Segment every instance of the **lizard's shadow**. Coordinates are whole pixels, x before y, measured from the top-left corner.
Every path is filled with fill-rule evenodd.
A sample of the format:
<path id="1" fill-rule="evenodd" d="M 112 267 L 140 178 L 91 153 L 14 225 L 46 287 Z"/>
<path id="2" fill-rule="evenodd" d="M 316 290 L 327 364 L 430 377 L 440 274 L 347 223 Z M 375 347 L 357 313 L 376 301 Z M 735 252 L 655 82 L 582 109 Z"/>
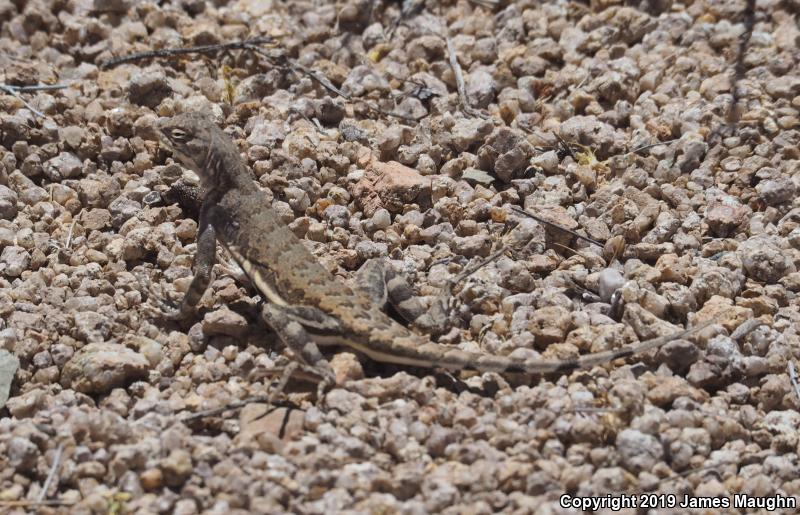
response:
<path id="1" fill-rule="evenodd" d="M 437 371 L 434 375 L 437 387 L 441 387 L 455 392 L 459 394 L 466 391 L 479 396 L 493 398 L 502 387 L 494 379 L 485 381 L 482 388 L 472 386 L 459 378 L 447 372 Z M 426 372 L 423 368 L 418 370 L 422 373 Z"/>
<path id="2" fill-rule="evenodd" d="M 400 372 L 405 372 L 420 378 L 433 376 L 437 386 L 459 394 L 466 391 L 482 397 L 494 397 L 502 387 L 496 380 L 490 379 L 486 380 L 481 387 L 477 387 L 444 370 L 433 370 L 422 367 L 412 367 L 374 361 L 361 354 L 359 360 L 364 372 L 364 378 L 379 378 L 387 379 Z M 244 300 L 237 300 L 228 305 L 229 309 L 248 320 L 247 334 L 242 341 L 246 340 L 259 342 L 269 354 L 278 355 L 285 349 L 279 338 L 269 338 L 274 332 L 261 316 L 261 303 Z M 215 309 L 200 309 L 190 320 L 180 321 L 158 318 L 151 321 L 158 327 L 170 329 L 180 328 L 187 329 L 197 322 L 202 321 L 206 313 Z M 287 386 L 288 391 L 303 391 L 309 388 L 310 383 L 302 379 L 296 380 L 292 379 Z M 332 346 L 324 349 L 325 354 L 330 355 L 342 350 L 353 351 L 345 347 Z M 395 320 L 400 316 L 387 309 L 388 314 Z"/>
<path id="3" fill-rule="evenodd" d="M 363 355 L 358 355 L 359 361 L 363 369 L 365 378 L 373 378 L 378 377 L 387 379 L 402 371 L 421 378 L 433 375 L 436 381 L 436 386 L 444 388 L 459 394 L 465 391 L 484 397 L 494 397 L 501 387 L 496 380 L 486 380 L 482 387 L 473 386 L 449 372 L 442 370 L 433 370 L 422 367 L 412 367 L 387 363 L 377 362 Z M 234 311 L 251 321 L 250 335 L 273 333 L 271 329 L 264 321 L 260 315 L 260 306 L 244 302 L 228 306 Z M 342 351 L 353 352 L 345 346 L 333 346 L 322 349 L 324 353 L 329 356 Z M 307 384 L 304 380 L 294 381 L 289 382 L 296 388 L 298 383 Z M 271 352 L 280 352 L 282 348 L 271 348 Z M 275 338 L 276 343 L 280 340 Z"/>

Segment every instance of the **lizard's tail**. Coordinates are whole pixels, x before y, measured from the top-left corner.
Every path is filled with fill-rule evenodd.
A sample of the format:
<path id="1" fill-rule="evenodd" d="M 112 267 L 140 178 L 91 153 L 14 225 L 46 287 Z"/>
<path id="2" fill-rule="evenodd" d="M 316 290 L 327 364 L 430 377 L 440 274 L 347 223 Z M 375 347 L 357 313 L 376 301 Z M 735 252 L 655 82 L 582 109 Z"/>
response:
<path id="1" fill-rule="evenodd" d="M 485 372 L 512 372 L 532 374 L 543 374 L 563 372 L 590 367 L 658 348 L 671 341 L 682 338 L 699 331 L 711 325 L 714 321 L 709 321 L 700 325 L 681 331 L 617 349 L 590 354 L 571 360 L 552 360 L 535 358 L 521 359 L 466 352 L 456 349 L 449 350 L 438 361 L 437 365 L 447 369 L 451 368 L 455 370 L 467 369 Z"/>

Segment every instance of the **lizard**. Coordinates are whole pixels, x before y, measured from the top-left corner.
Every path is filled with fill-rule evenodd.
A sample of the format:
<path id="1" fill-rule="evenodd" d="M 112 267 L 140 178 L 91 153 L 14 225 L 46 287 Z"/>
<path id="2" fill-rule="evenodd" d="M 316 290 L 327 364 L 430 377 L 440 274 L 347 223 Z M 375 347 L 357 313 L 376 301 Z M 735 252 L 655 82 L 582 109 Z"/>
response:
<path id="1" fill-rule="evenodd" d="M 568 372 L 601 364 L 656 348 L 706 327 L 709 323 L 617 349 L 588 354 L 569 360 L 513 357 L 466 351 L 434 342 L 390 317 L 383 309 L 388 300 L 404 318 L 411 321 L 422 320 L 431 314 L 408 302 L 411 294 L 407 283 L 378 261 L 368 261 L 359 271 L 361 285 L 351 285 L 337 278 L 326 269 L 270 206 L 268 198 L 257 184 L 232 139 L 207 116 L 196 112 L 188 112 L 158 121 L 159 137 L 177 159 L 199 176 L 201 190 L 196 254 L 194 263 L 195 273 L 179 307 L 162 308 L 162 314 L 178 320 L 190 317 L 209 283 L 218 240 L 243 271 L 263 298 L 260 315 L 293 354 L 293 365 L 287 368 L 276 389 L 278 394 L 298 366 L 321 378 L 317 395 L 336 383 L 333 370 L 317 345 L 334 344 L 349 348 L 378 362 L 455 371 L 466 370 L 537 375 Z"/>

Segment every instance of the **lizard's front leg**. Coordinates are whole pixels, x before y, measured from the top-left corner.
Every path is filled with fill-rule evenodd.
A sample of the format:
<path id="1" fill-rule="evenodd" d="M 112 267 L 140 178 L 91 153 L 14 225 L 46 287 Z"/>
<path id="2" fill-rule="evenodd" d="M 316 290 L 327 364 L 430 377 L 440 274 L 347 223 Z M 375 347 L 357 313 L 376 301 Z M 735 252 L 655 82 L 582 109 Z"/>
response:
<path id="1" fill-rule="evenodd" d="M 340 329 L 338 320 L 311 306 L 282 306 L 272 303 L 266 303 L 262 309 L 262 316 L 267 323 L 294 354 L 299 364 L 321 378 L 317 393 L 317 400 L 321 400 L 326 388 L 336 384 L 335 376 L 332 368 L 312 339 L 312 335 L 306 328 L 326 333 L 338 333 Z M 291 366 L 286 369 L 271 397 L 274 399 L 279 395 L 297 366 Z"/>
<path id="2" fill-rule="evenodd" d="M 178 308 L 162 308 L 163 315 L 172 320 L 183 320 L 192 316 L 195 308 L 208 286 L 210 281 L 212 268 L 216 261 L 216 233 L 214 227 L 207 220 L 207 215 L 201 210 L 197 242 L 197 250 L 194 261 L 195 273 L 189 287 Z"/>

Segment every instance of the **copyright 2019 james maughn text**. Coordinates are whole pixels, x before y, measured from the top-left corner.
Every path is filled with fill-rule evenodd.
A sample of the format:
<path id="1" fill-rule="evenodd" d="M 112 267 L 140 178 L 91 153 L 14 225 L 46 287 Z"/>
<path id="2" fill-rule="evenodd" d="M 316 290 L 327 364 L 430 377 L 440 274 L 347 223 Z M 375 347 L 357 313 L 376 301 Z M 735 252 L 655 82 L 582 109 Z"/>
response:
<path id="1" fill-rule="evenodd" d="M 681 496 L 670 494 L 643 493 L 641 494 L 624 494 L 600 496 L 572 496 L 565 494 L 559 498 L 559 503 L 562 508 L 571 508 L 586 511 L 595 511 L 603 509 L 617 510 L 635 508 L 647 509 L 668 508 L 736 508 L 764 509 L 768 511 L 779 509 L 796 509 L 799 501 L 796 497 L 782 495 L 766 496 L 753 496 L 745 494 L 737 494 L 727 497 L 709 497 Z"/>

